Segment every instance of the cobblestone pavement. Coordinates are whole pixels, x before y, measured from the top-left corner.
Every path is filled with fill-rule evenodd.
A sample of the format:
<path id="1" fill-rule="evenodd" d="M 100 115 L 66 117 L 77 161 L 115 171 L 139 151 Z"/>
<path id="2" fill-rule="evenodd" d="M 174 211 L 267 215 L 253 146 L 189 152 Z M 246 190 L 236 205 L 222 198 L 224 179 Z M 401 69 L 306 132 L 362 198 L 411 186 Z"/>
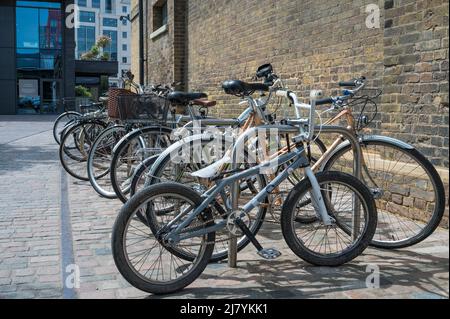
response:
<path id="1" fill-rule="evenodd" d="M 10 117 L 2 116 L 0 123 L 0 298 L 161 298 L 146 294 L 130 286 L 119 274 L 112 259 L 110 245 L 111 228 L 120 205 L 118 201 L 99 198 L 87 182 L 77 181 L 65 173 L 59 163 L 56 145 L 51 135 L 52 117 Z M 441 228 L 428 239 L 417 246 L 396 251 L 369 249 L 363 255 L 345 266 L 334 268 L 310 266 L 292 254 L 284 243 L 279 225 L 266 222 L 258 238 L 268 247 L 276 247 L 284 253 L 279 259 L 272 261 L 262 260 L 250 246 L 238 255 L 238 269 L 229 269 L 226 263 L 211 264 L 200 278 L 182 292 L 163 298 L 448 298 L 449 292 L 449 232 Z M 79 266 L 81 279 L 80 288 L 73 290 L 62 284 L 68 281 L 72 262 Z M 380 268 L 380 289 L 366 288 L 366 280 L 374 265 Z"/>

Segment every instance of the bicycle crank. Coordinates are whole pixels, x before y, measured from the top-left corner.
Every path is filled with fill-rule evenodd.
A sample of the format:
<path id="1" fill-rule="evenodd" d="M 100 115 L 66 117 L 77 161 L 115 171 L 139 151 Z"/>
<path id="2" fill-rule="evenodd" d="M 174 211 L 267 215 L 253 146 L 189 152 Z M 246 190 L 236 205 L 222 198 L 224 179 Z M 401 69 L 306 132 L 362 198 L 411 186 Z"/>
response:
<path id="1" fill-rule="evenodd" d="M 281 252 L 280 252 L 274 248 L 268 248 L 266 249 L 262 247 L 262 246 L 247 226 L 242 219 L 238 216 L 234 219 L 234 223 L 242 232 L 242 233 L 246 235 L 257 250 L 257 254 L 265 259 L 275 259 L 281 256 Z"/>

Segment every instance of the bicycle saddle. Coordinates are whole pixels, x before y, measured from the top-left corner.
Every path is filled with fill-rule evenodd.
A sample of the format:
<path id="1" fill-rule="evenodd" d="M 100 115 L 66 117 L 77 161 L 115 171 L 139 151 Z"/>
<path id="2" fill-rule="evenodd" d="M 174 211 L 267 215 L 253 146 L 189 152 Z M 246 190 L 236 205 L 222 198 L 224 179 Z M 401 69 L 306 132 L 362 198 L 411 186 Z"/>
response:
<path id="1" fill-rule="evenodd" d="M 195 105 L 196 105 L 209 108 L 210 107 L 212 107 L 216 105 L 216 101 L 213 101 L 205 99 L 196 99 L 191 102 Z"/>
<path id="2" fill-rule="evenodd" d="M 222 87 L 224 89 L 225 93 L 235 95 L 250 95 L 252 92 L 257 91 L 269 91 L 269 86 L 261 83 L 248 83 L 238 80 L 231 80 L 223 82 Z"/>
<path id="3" fill-rule="evenodd" d="M 167 97 L 167 98 L 171 103 L 176 104 L 185 104 L 185 105 L 194 100 L 205 98 L 207 98 L 207 94 L 203 93 L 192 92 L 186 93 L 188 92 L 174 91 L 170 93 L 169 93 Z"/>
<path id="4" fill-rule="evenodd" d="M 207 179 L 214 177 L 220 171 L 221 167 L 225 164 L 230 163 L 231 158 L 227 156 L 226 156 L 214 163 L 201 169 L 191 173 L 190 175 L 194 177 L 202 178 Z"/>

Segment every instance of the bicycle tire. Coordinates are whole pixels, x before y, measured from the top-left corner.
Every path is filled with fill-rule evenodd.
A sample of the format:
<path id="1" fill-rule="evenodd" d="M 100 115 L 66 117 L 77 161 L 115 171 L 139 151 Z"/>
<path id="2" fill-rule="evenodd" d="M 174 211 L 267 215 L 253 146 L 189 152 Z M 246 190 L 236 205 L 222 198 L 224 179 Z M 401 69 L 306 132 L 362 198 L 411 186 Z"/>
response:
<path id="1" fill-rule="evenodd" d="M 108 179 L 109 184 L 111 185 L 110 178 L 110 162 L 107 166 L 106 170 L 100 174 L 96 174 L 94 166 L 95 159 L 97 155 L 97 149 L 101 144 L 103 140 L 113 133 L 117 134 L 119 137 L 123 137 L 127 131 L 123 125 L 118 125 L 107 128 L 96 138 L 92 147 L 89 152 L 87 163 L 88 177 L 91 184 L 95 191 L 101 196 L 109 199 L 113 199 L 117 198 L 117 194 L 113 189 L 109 190 L 104 186 L 99 183 L 98 179 Z M 110 154 L 109 154 L 112 159 L 112 151 L 118 140 L 111 147 Z"/>
<path id="2" fill-rule="evenodd" d="M 433 191 L 435 195 L 435 203 L 433 211 L 430 218 L 425 225 L 417 234 L 401 240 L 394 240 L 395 235 L 392 230 L 394 226 L 393 224 L 391 230 L 381 227 L 385 218 L 384 215 L 381 201 L 376 200 L 379 213 L 379 223 L 377 233 L 372 241 L 371 245 L 379 248 L 394 249 L 408 247 L 416 244 L 424 240 L 434 232 L 441 222 L 445 209 L 445 193 L 444 186 L 440 177 L 434 166 L 415 148 L 410 149 L 406 149 L 386 141 L 364 140 L 361 145 L 366 149 L 371 146 L 376 148 L 378 147 L 391 148 L 396 151 L 406 154 L 423 169 L 433 185 Z M 344 156 L 351 153 L 351 146 L 349 145 L 339 150 L 334 154 L 330 158 L 324 166 L 324 170 L 337 170 L 337 167 L 333 167 L 340 157 Z M 376 238 L 381 238 L 381 231 L 390 233 L 386 237 L 391 237 L 393 240 L 381 240 Z M 390 171 L 389 174 L 395 174 L 395 172 Z M 366 181 L 367 185 L 371 182 Z M 365 175 L 363 173 L 363 181 Z M 394 169 L 394 166 L 389 169 Z M 369 163 L 373 161 L 368 160 Z M 363 156 L 365 154 L 363 150 Z"/>
<path id="3" fill-rule="evenodd" d="M 158 275 L 156 281 L 151 281 L 144 277 L 132 266 L 125 247 L 127 225 L 133 220 L 133 215 L 147 200 L 155 196 L 167 194 L 174 194 L 182 198 L 186 198 L 196 206 L 200 205 L 202 201 L 201 197 L 196 192 L 189 188 L 179 184 L 173 183 L 161 183 L 147 188 L 138 193 L 134 196 L 123 206 L 118 215 L 114 224 L 112 234 L 112 252 L 115 264 L 122 275 L 130 284 L 139 289 L 154 294 L 163 294 L 172 293 L 180 290 L 192 283 L 201 274 L 208 264 L 214 248 L 215 232 L 210 232 L 203 236 L 203 241 L 207 242 L 203 244 L 197 260 L 192 269 L 186 276 L 168 282 L 158 282 Z M 207 225 L 213 223 L 212 215 L 207 210 L 202 215 Z M 161 280 L 165 280 L 163 276 Z M 151 220 L 151 213 L 149 217 Z"/>
<path id="4" fill-rule="evenodd" d="M 166 127 L 154 126 L 144 127 L 144 128 L 135 130 L 129 133 L 125 136 L 118 142 L 114 148 L 111 162 L 110 171 L 110 177 L 112 186 L 114 191 L 119 199 L 124 203 L 128 200 L 129 196 L 129 186 L 123 187 L 119 181 L 118 176 L 118 164 L 122 154 L 130 145 L 129 144 L 137 138 L 144 135 L 152 135 L 161 137 L 162 135 L 169 136 L 173 129 Z M 129 178 L 130 179 L 129 183 L 131 183 L 133 173 Z M 144 157 L 141 162 L 145 159 Z M 167 147 L 168 145 L 163 146 Z"/>
<path id="5" fill-rule="evenodd" d="M 60 144 L 62 134 L 67 126 L 74 122 L 75 118 L 82 117 L 81 113 L 74 111 L 68 111 L 59 115 L 56 119 L 53 126 L 52 133 L 53 131 L 53 136 L 58 145 Z M 66 117 L 70 117 L 71 116 L 75 117 L 69 120 L 64 126 L 63 131 L 62 129 L 61 132 L 56 131 L 58 130 L 58 126 L 62 120 Z"/>
<path id="6" fill-rule="evenodd" d="M 339 254 L 326 253 L 325 247 L 325 254 L 314 252 L 307 248 L 304 242 L 298 239 L 295 226 L 301 224 L 296 221 L 295 215 L 298 200 L 308 193 L 312 186 L 310 180 L 306 178 L 296 185 L 289 194 L 286 199 L 283 206 L 281 216 L 281 225 L 284 238 L 291 250 L 299 257 L 311 264 L 321 266 L 338 266 L 348 262 L 359 256 L 369 245 L 375 232 L 377 223 L 377 212 L 374 200 L 368 188 L 359 180 L 351 175 L 339 172 L 329 171 L 315 174 L 320 185 L 333 182 L 343 185 L 347 187 L 357 194 L 360 201 L 365 209 L 367 222 L 365 224 L 360 236 L 352 247 Z M 322 190 L 323 199 L 327 198 Z M 329 206 L 329 210 L 335 207 Z M 326 234 L 329 234 L 327 229 Z"/>
<path id="7" fill-rule="evenodd" d="M 81 154 L 78 145 L 70 149 L 76 149 L 75 155 L 68 151 L 69 147 L 65 147 L 67 140 L 72 138 L 76 131 L 80 129 L 84 130 L 84 127 L 88 125 L 95 126 L 101 131 L 102 131 L 106 128 L 107 124 L 101 121 L 92 121 L 88 123 L 79 123 L 70 127 L 66 133 L 63 137 L 59 149 L 59 155 L 60 161 L 64 169 L 72 176 L 80 180 L 87 181 L 89 180 L 86 167 L 87 157 L 88 154 Z M 90 136 L 88 143 L 91 147 L 94 140 L 95 136 Z M 72 166 L 76 165 L 80 167 L 80 169 L 76 171 Z M 68 158 L 74 161 L 73 165 L 68 163 Z M 75 144 L 78 144 L 78 141 L 74 141 Z"/>

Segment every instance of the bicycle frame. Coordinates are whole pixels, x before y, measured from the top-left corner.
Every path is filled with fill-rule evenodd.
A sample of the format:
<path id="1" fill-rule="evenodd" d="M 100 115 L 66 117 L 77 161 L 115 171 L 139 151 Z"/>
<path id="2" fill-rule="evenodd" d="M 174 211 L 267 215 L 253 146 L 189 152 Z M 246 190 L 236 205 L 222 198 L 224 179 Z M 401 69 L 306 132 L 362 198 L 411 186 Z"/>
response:
<path id="1" fill-rule="evenodd" d="M 259 170 L 275 167 L 293 160 L 291 164 L 283 170 L 284 171 L 269 182 L 258 194 L 242 208 L 242 213 L 248 213 L 266 199 L 272 191 L 288 178 L 291 171 L 300 168 L 304 168 L 306 176 L 311 180 L 313 190 L 311 197 L 313 202 L 319 209 L 320 216 L 325 225 L 331 225 L 333 219 L 328 215 L 324 201 L 321 195 L 320 188 L 310 167 L 303 145 L 297 145 L 296 150 L 271 160 L 219 180 L 216 185 L 211 188 L 202 195 L 204 201 L 192 211 L 184 211 L 179 214 L 158 232 L 162 232 L 170 228 L 182 218 L 187 215 L 186 219 L 169 232 L 165 238 L 168 242 L 174 244 L 186 239 L 204 235 L 221 229 L 226 226 L 226 219 L 205 228 L 182 234 L 183 229 L 191 223 L 216 199 L 217 195 L 222 194 L 225 188 L 240 180 L 257 174 Z"/>

